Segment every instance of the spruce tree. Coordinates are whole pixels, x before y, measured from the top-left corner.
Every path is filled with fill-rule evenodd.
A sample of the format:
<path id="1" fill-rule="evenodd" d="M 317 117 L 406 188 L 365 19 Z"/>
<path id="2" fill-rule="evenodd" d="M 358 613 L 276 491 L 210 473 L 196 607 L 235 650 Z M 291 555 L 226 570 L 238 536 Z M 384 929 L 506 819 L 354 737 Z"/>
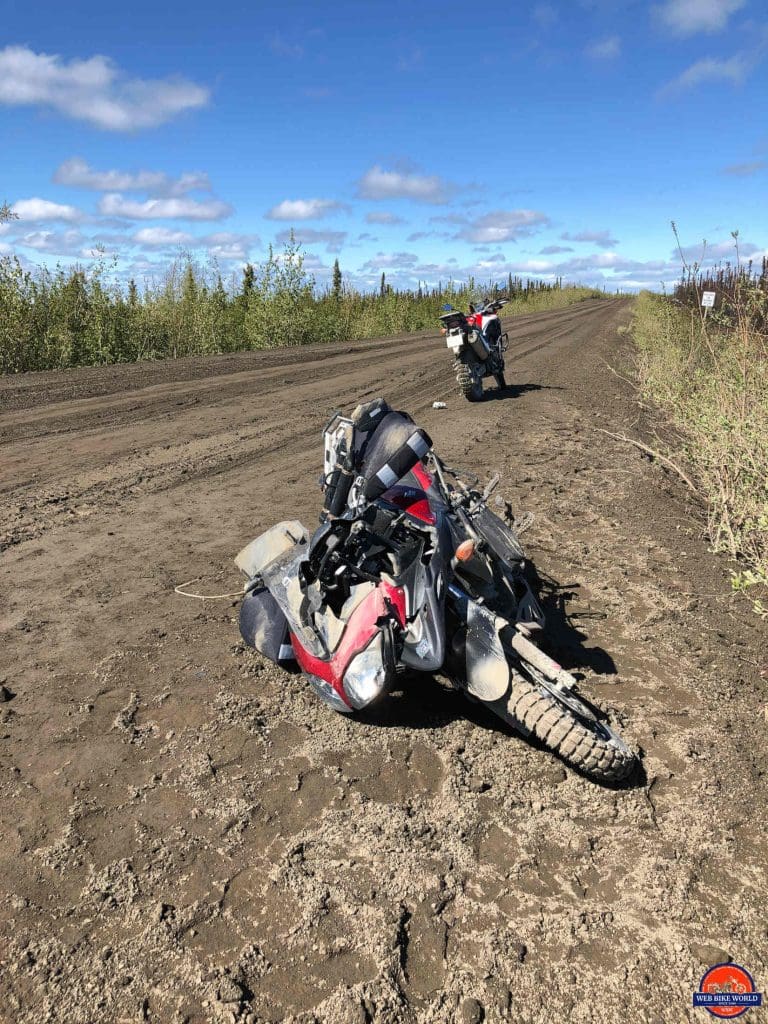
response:
<path id="1" fill-rule="evenodd" d="M 247 263 L 243 269 L 242 294 L 243 298 L 247 300 L 248 297 L 253 290 L 255 281 L 255 273 L 253 265 L 251 263 Z"/>
<path id="2" fill-rule="evenodd" d="M 339 301 L 341 297 L 342 287 L 342 273 L 340 269 L 338 258 L 336 258 L 333 266 L 332 287 L 332 293 L 335 300 Z"/>

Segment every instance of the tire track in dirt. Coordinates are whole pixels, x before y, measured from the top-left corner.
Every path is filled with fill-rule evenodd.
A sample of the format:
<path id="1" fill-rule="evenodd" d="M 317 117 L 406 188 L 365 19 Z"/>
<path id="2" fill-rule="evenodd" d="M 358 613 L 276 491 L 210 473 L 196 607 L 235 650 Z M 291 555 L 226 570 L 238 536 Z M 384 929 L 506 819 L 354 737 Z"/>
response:
<path id="1" fill-rule="evenodd" d="M 55 464 L 50 441 L 71 430 L 84 437 L 84 464 L 92 466 L 94 445 L 103 431 L 140 423 L 143 429 L 169 415 L 169 404 L 175 411 L 190 401 L 205 398 L 205 420 L 216 410 L 242 402 L 244 394 L 256 406 L 285 394 L 293 382 L 285 377 L 286 368 L 283 364 L 263 373 L 256 370 L 213 379 L 143 387 L 139 393 L 123 393 L 114 400 L 96 399 L 76 400 L 65 410 L 16 412 L 0 417 L 0 444 L 4 445 L 7 466 L 23 467 L 27 481 L 6 479 L 6 486 L 23 495 L 15 508 L 10 506 L 5 528 L 0 534 L 0 549 L 42 535 L 48 528 L 64 525 L 90 515 L 98 508 L 113 507 L 131 494 L 155 493 L 226 470 L 233 471 L 262 457 L 264 449 L 253 441 L 272 418 L 271 410 L 261 417 L 262 427 L 245 432 L 229 431 L 193 442 L 167 442 L 124 457 L 113 447 L 104 446 L 102 467 L 73 476 L 68 468 L 66 483 L 37 494 L 28 491 L 40 488 L 36 470 Z M 347 380 L 359 367 L 367 373 L 371 351 L 341 352 L 329 358 L 324 351 L 319 365 L 305 362 L 304 367 L 311 370 L 313 389 L 327 382 L 338 388 L 340 365 Z M 591 316 L 593 311 L 569 308 L 546 318 L 544 327 L 536 321 L 533 336 L 546 329 L 548 340 L 527 351 L 517 352 L 510 341 L 509 357 L 520 358 L 566 335 L 580 318 Z M 374 354 L 386 353 L 385 365 L 394 365 L 397 355 L 414 359 L 414 340 L 409 338 L 397 343 L 380 342 L 373 347 Z M 437 379 L 431 379 L 431 390 L 445 398 L 455 391 L 448 357 Z M 405 387 L 401 401 L 408 403 L 420 393 L 429 375 L 417 366 L 413 385 Z M 336 405 L 355 403 L 358 385 L 342 387 Z M 279 422 L 269 429 L 274 442 L 283 445 L 293 429 L 289 423 L 286 435 Z M 446 355 L 440 334 L 426 339 L 437 344 L 440 355 Z M 316 426 L 295 436 L 299 449 Z M 43 434 L 34 442 L 28 436 L 30 425 Z M 425 351 L 416 349 L 418 361 L 423 361 Z M 419 411 L 431 404 L 431 400 L 417 407 Z"/>

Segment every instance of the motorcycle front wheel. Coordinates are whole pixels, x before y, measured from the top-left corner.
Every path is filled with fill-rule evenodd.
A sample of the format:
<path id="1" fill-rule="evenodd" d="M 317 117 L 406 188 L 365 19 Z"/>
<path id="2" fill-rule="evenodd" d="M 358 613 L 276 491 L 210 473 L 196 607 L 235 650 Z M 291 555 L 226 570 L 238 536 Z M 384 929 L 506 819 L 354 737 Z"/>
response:
<path id="1" fill-rule="evenodd" d="M 636 756 L 611 728 L 596 718 L 589 708 L 572 693 L 558 697 L 553 689 L 529 680 L 513 670 L 510 689 L 505 696 L 487 704 L 492 710 L 511 725 L 526 734 L 535 736 L 570 766 L 596 781 L 604 783 L 619 783 L 625 781 L 636 767 Z"/>
<path id="2" fill-rule="evenodd" d="M 475 402 L 480 401 L 483 396 L 483 383 L 482 378 L 478 378 L 473 375 L 469 367 L 464 362 L 458 362 L 455 367 L 456 371 L 456 378 L 460 391 L 468 401 Z"/>

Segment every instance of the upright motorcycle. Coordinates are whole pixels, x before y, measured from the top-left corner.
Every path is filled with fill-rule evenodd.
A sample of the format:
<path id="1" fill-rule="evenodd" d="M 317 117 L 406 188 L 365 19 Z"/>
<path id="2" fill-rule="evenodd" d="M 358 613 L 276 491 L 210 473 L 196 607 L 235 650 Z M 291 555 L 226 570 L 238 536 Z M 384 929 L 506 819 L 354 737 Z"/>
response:
<path id="1" fill-rule="evenodd" d="M 382 399 L 358 406 L 349 419 L 337 413 L 324 431 L 324 505 L 318 528 L 311 537 L 300 521 L 280 522 L 240 551 L 235 562 L 247 577 L 240 616 L 242 639 L 279 665 L 300 669 L 317 695 L 338 712 L 353 714 L 383 697 L 403 672 L 443 673 L 455 687 L 482 703 L 525 736 L 533 735 L 573 767 L 599 781 L 616 782 L 628 777 L 636 761 L 633 753 L 596 709 L 577 694 L 575 678 L 540 649 L 534 639 L 545 627 L 543 612 L 527 580 L 524 554 L 514 529 L 489 510 L 488 499 L 499 479 L 497 474 L 482 491 L 476 481 L 448 468 L 432 449 L 431 439 L 405 413 L 393 411 Z"/>
<path id="2" fill-rule="evenodd" d="M 440 317 L 448 348 L 453 352 L 455 359 L 454 366 L 457 382 L 462 393 L 469 401 L 480 401 L 483 396 L 483 379 L 492 375 L 495 379 L 498 387 L 502 389 L 506 387 L 504 354 L 509 337 L 503 331 L 498 313 L 508 300 L 502 297 L 492 301 L 488 300 L 477 308 L 471 304 L 467 315 L 449 305 L 444 306 L 444 312 Z"/>

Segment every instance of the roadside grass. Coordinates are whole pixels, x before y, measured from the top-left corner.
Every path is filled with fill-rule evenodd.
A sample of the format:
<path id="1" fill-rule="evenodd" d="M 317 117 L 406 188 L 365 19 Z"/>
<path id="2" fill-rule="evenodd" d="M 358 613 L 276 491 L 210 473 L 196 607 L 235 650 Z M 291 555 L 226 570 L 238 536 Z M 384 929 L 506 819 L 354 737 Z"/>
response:
<path id="1" fill-rule="evenodd" d="M 504 315 L 536 312 L 603 296 L 603 292 L 589 288 L 510 279 L 496 285 L 448 282 L 432 289 L 395 290 L 383 278 L 377 290 L 365 293 L 343 285 L 340 272 L 334 286 L 321 291 L 304 268 L 304 255 L 293 241 L 259 265 L 246 267 L 241 279 L 225 286 L 215 266 L 204 268 L 183 254 L 170 265 L 162 280 L 147 282 L 141 290 L 132 282 L 122 282 L 114 266 L 101 259 L 88 268 L 26 269 L 15 257 L 0 257 L 0 372 L 7 373 L 300 345 L 318 342 L 358 340 L 437 327 L 442 304 L 450 303 L 461 309 L 487 295 L 510 294 Z"/>
<path id="2" fill-rule="evenodd" d="M 644 393 L 669 413 L 672 419 L 683 431 L 685 454 L 696 473 L 698 484 L 708 504 L 709 535 L 715 550 L 726 552 L 739 563 L 731 573 L 733 590 L 747 593 L 756 612 L 768 618 L 768 339 L 765 328 L 768 318 L 768 295 L 764 277 L 738 276 L 732 291 L 718 295 L 719 307 L 706 319 L 700 309 L 701 281 L 686 281 L 697 304 L 692 308 L 679 301 L 646 292 L 641 293 L 635 304 L 631 330 L 636 344 L 640 384 Z"/>

